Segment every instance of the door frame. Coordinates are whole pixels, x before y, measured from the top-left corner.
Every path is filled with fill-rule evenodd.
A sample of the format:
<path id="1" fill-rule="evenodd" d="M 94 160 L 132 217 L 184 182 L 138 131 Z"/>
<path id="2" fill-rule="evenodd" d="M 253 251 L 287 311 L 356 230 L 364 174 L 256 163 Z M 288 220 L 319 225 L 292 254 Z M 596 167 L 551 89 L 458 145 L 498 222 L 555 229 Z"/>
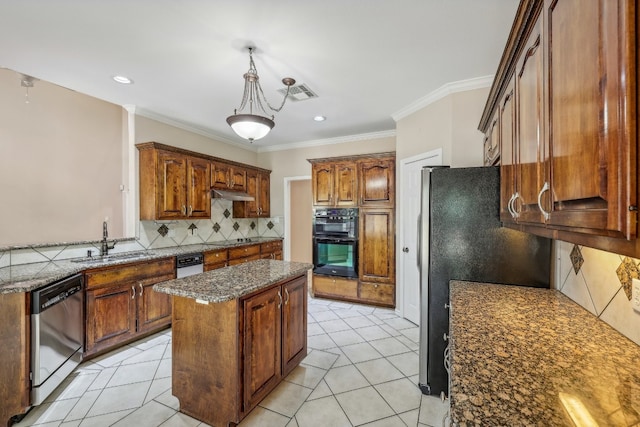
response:
<path id="1" fill-rule="evenodd" d="M 397 205 L 397 213 L 396 222 L 397 232 L 396 259 L 400 261 L 396 273 L 396 283 L 400 286 L 396 286 L 396 312 L 399 316 L 404 318 L 404 304 L 405 288 L 404 279 L 405 257 L 402 256 L 402 249 L 404 246 L 404 233 L 405 229 L 404 218 L 404 207 L 403 199 L 405 195 L 406 168 L 408 164 L 419 161 L 433 158 L 434 162 L 429 164 L 435 166 L 442 165 L 443 159 L 443 148 L 439 148 L 425 152 L 406 158 L 400 160 L 398 169 L 399 181 Z"/>
<path id="2" fill-rule="evenodd" d="M 291 181 L 311 180 L 312 176 L 308 175 L 306 176 L 302 176 L 284 177 L 284 217 L 283 219 L 285 223 L 284 228 L 283 255 L 283 260 L 288 261 L 290 260 L 291 244 L 290 246 L 291 238 Z"/>

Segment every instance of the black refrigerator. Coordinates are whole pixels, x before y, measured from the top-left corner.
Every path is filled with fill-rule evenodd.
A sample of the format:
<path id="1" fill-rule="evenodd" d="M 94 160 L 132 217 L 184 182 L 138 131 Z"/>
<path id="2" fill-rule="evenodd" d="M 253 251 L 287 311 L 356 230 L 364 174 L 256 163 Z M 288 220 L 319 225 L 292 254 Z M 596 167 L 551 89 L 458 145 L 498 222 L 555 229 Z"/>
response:
<path id="1" fill-rule="evenodd" d="M 448 345 L 449 321 L 449 281 L 456 280 L 542 287 L 548 288 L 550 284 L 551 240 L 502 227 L 499 217 L 500 201 L 500 180 L 498 167 L 453 168 L 438 166 L 423 168 L 422 176 L 421 214 L 419 218 L 420 250 L 418 256 L 420 275 L 420 321 L 419 386 L 424 394 L 439 395 L 448 395 L 448 374 L 445 365 L 445 351 Z"/>

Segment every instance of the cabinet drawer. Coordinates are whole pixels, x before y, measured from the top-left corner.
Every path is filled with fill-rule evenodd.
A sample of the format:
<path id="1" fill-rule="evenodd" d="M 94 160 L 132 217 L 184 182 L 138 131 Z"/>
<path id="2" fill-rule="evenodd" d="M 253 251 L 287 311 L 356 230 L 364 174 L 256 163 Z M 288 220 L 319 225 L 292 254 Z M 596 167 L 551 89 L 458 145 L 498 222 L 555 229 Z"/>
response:
<path id="1" fill-rule="evenodd" d="M 236 265 L 260 259 L 260 255 L 259 254 L 255 254 L 247 257 L 240 258 L 230 259 L 228 263 L 229 266 Z"/>
<path id="2" fill-rule="evenodd" d="M 228 260 L 228 249 L 218 249 L 220 250 L 209 251 L 204 253 L 204 262 L 205 266 L 210 264 L 214 264 L 223 263 Z"/>
<path id="3" fill-rule="evenodd" d="M 374 283 L 360 282 L 360 299 L 366 302 L 370 302 L 388 305 L 394 305 L 395 295 L 395 285 Z"/>
<path id="4" fill-rule="evenodd" d="M 275 241 L 263 243 L 260 246 L 261 253 L 266 253 L 275 252 L 281 250 L 282 250 L 282 241 L 278 240 L 280 241 Z"/>
<path id="5" fill-rule="evenodd" d="M 260 251 L 260 245 L 248 245 L 250 246 L 245 246 L 233 248 L 229 249 L 229 259 L 231 260 L 240 258 L 247 257 L 254 255 L 259 255 Z"/>
<path id="6" fill-rule="evenodd" d="M 175 258 L 165 258 L 161 259 L 128 264 L 111 266 L 102 268 L 89 270 L 85 272 L 87 290 L 105 285 L 113 285 L 125 282 L 137 281 L 151 277 L 157 277 L 167 275 L 175 276 Z"/>
<path id="7" fill-rule="evenodd" d="M 358 281 L 335 277 L 313 275 L 313 287 L 314 293 L 319 294 L 344 297 L 357 298 L 358 294 Z"/>

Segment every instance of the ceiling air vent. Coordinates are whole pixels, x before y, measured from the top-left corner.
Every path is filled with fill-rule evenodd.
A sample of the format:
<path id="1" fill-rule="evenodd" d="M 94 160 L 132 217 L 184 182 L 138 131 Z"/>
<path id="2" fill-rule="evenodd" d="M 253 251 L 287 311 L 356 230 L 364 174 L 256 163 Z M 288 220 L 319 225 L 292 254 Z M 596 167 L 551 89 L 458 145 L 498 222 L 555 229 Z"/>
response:
<path id="1" fill-rule="evenodd" d="M 295 85 L 289 88 L 289 97 L 294 101 L 302 101 L 319 97 L 315 93 L 308 88 L 305 84 L 301 84 Z M 285 95 L 287 90 L 288 89 L 284 88 L 277 91 L 281 93 L 281 94 Z"/>

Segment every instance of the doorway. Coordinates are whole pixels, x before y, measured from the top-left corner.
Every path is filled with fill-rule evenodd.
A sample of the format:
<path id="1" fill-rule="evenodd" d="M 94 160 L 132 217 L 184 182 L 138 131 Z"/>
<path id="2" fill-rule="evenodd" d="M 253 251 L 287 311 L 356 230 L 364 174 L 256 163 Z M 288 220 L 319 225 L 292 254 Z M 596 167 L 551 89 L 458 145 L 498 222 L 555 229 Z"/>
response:
<path id="1" fill-rule="evenodd" d="M 399 220 L 399 233 L 400 241 L 398 247 L 398 259 L 400 260 L 398 281 L 401 285 L 399 299 L 403 303 L 399 309 L 400 315 L 410 321 L 419 325 L 420 313 L 420 272 L 417 261 L 419 240 L 418 235 L 418 217 L 420 213 L 421 191 L 421 171 L 424 166 L 435 166 L 442 165 L 442 148 L 401 160 L 400 165 Z"/>
<path id="2" fill-rule="evenodd" d="M 312 196 L 311 177 L 307 176 L 291 177 L 285 178 L 284 201 L 284 222 L 285 220 L 284 238 L 283 259 L 289 261 L 311 263 L 313 262 L 312 248 L 312 218 L 313 214 L 312 203 Z"/>

